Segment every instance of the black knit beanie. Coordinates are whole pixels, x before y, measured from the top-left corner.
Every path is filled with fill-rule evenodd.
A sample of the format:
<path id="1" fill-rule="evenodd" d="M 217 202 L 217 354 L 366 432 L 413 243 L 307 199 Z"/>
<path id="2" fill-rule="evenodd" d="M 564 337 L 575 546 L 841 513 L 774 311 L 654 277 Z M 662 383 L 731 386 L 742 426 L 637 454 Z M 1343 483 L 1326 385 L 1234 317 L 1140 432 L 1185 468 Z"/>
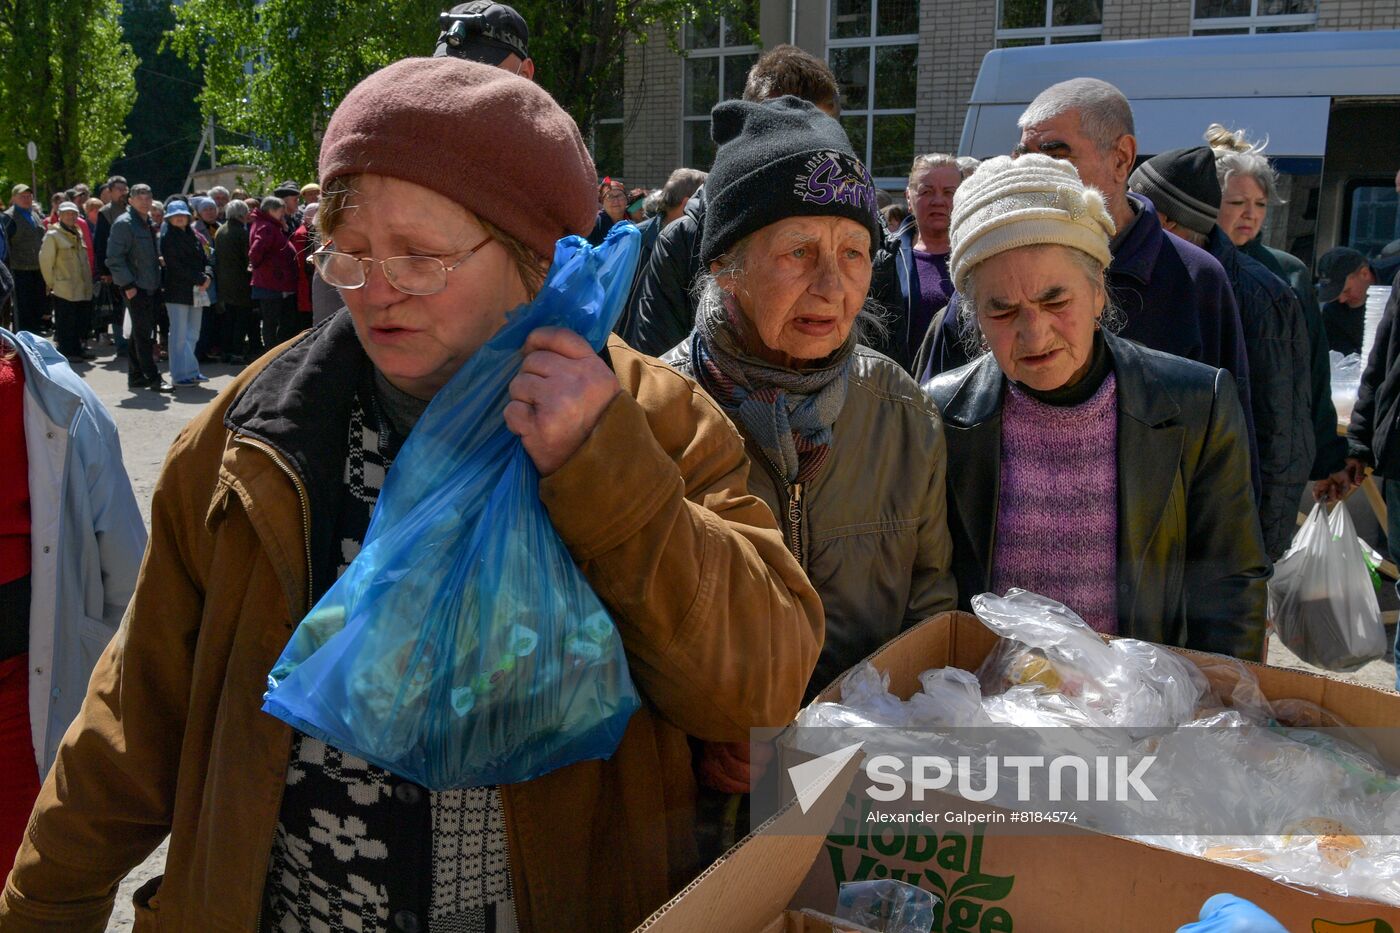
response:
<path id="1" fill-rule="evenodd" d="M 1217 221 L 1222 197 L 1212 148 L 1205 146 L 1184 149 L 1175 149 L 1156 155 L 1139 166 L 1130 177 L 1129 188 L 1148 197 L 1161 214 L 1187 229 L 1202 235 L 1209 235 Z"/>
<path id="2" fill-rule="evenodd" d="M 881 239 L 873 180 L 855 153 L 840 123 L 808 102 L 791 95 L 760 103 L 736 100 L 719 103 L 711 113 L 713 139 L 719 146 L 713 167 L 705 181 L 706 207 L 700 259 L 707 266 L 748 235 L 772 223 L 794 216 L 837 216 L 851 218 L 869 229 L 874 251 Z"/>

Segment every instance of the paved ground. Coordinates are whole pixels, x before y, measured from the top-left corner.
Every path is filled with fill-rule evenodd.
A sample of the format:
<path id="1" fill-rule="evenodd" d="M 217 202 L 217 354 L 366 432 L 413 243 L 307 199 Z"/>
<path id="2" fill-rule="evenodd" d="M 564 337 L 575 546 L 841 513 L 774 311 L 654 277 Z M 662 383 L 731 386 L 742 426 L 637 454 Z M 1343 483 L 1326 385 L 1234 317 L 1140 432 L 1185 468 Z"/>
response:
<path id="1" fill-rule="evenodd" d="M 144 390 L 132 392 L 125 388 L 125 359 L 115 359 L 110 347 L 99 347 L 99 359 L 92 366 L 80 366 L 79 370 L 114 416 L 120 432 L 125 462 L 144 515 L 149 523 L 150 499 L 168 447 L 178 433 L 236 374 L 238 367 L 207 365 L 203 371 L 213 379 L 203 388 L 179 390 L 171 397 Z M 130 893 L 148 879 L 161 873 L 166 854 L 163 847 L 133 873 L 122 887 L 109 931 L 129 931 L 132 924 Z M 1394 686 L 1394 666 L 1392 658 L 1373 662 L 1347 678 L 1389 689 Z M 1292 655 L 1274 639 L 1271 644 L 1269 663 L 1299 669 L 1312 669 Z"/>

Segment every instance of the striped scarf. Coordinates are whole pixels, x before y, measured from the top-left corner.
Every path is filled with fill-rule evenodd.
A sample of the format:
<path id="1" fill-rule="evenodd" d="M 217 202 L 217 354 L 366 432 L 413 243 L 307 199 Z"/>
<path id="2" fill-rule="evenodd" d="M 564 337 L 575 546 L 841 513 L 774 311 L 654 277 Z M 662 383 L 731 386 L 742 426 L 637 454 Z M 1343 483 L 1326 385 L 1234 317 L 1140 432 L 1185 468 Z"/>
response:
<path id="1" fill-rule="evenodd" d="M 857 341 L 854 330 L 840 348 L 811 367 L 798 370 L 782 368 L 760 360 L 745 351 L 741 330 L 749 329 L 731 295 L 722 302 L 704 301 L 698 309 L 691 361 L 696 378 L 762 451 L 788 484 L 805 483 L 818 474 L 830 451 L 833 425 L 845 402 L 851 356 Z"/>

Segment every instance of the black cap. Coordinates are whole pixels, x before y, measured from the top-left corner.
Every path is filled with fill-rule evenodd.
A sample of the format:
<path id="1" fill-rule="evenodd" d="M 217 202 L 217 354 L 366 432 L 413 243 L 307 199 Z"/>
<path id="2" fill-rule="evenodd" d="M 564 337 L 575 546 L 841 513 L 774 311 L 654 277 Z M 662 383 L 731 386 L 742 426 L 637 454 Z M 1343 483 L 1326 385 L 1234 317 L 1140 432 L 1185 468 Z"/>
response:
<path id="1" fill-rule="evenodd" d="M 1367 263 L 1365 256 L 1357 250 L 1347 247 L 1335 247 L 1322 255 L 1317 262 L 1317 288 L 1319 301 L 1324 304 L 1335 300 L 1344 288 L 1348 277 L 1355 271 Z"/>
<path id="2" fill-rule="evenodd" d="M 1161 214 L 1182 227 L 1206 237 L 1216 224 L 1221 200 L 1221 192 L 1212 148 L 1204 146 L 1171 150 L 1155 156 L 1140 165 L 1130 176 L 1129 186 L 1133 191 L 1146 195 Z"/>
<path id="3" fill-rule="evenodd" d="M 293 180 L 285 180 L 272 191 L 274 196 L 279 197 L 300 196 L 300 186 Z"/>
<path id="4" fill-rule="evenodd" d="M 459 4 L 440 16 L 441 34 L 433 57 L 452 56 L 493 66 L 498 65 L 513 53 L 523 59 L 529 58 L 528 43 L 528 27 L 518 12 L 510 6 L 490 0 L 473 0 L 467 3 Z"/>
<path id="5" fill-rule="evenodd" d="M 876 209 L 875 187 L 869 173 L 857 156 L 839 122 L 809 103 L 791 95 L 759 103 L 737 100 L 721 102 L 711 112 L 712 137 L 719 147 L 705 185 L 707 200 L 700 259 L 707 265 L 748 235 L 772 223 L 794 216 L 841 216 L 857 221 L 870 231 L 873 253 L 884 234 Z"/>

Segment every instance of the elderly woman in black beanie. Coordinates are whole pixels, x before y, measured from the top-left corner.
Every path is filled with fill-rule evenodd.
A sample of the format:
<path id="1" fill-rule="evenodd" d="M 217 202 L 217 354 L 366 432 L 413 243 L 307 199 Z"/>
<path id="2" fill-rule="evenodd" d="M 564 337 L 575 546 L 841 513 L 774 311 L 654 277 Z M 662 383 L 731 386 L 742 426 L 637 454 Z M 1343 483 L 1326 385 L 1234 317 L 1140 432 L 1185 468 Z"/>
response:
<path id="1" fill-rule="evenodd" d="M 903 368 L 860 342 L 880 321 L 865 309 L 874 249 L 882 234 L 876 213 L 875 188 L 837 121 L 807 102 L 786 96 L 763 104 L 740 101 L 721 103 L 712 113 L 713 135 L 720 148 L 705 187 L 709 201 L 700 258 L 708 267 L 693 334 L 664 359 L 701 383 L 739 427 L 753 462 L 747 488 L 771 507 L 786 531 L 788 546 L 816 586 L 826 612 L 826 642 L 808 693 L 812 694 L 901 630 L 957 604 L 945 514 L 945 444 L 938 412 Z M 744 770 L 719 765 L 744 751 L 715 749 L 701 772 L 715 790 L 745 791 Z"/>
<path id="2" fill-rule="evenodd" d="M 153 503 L 151 546 L 120 634 L 98 665 L 81 712 L 60 750 L 0 903 L 0 929 L 101 933 L 119 880 L 170 833 L 166 875 L 137 892 L 137 928 L 180 930 L 631 931 L 697 870 L 690 738 L 742 743 L 752 727 L 785 725 L 796 713 L 821 645 L 821 605 L 765 506 L 748 493 L 744 446 L 723 415 L 690 380 L 614 341 L 601 357 L 576 333 L 544 328 L 530 335 L 504 417 L 541 473 L 540 496 L 561 538 L 614 618 L 642 702 L 611 759 L 583 761 L 511 786 L 429 791 L 260 712 L 267 677 L 296 624 L 358 552 L 387 469 L 430 399 L 538 288 L 559 237 L 588 232 L 595 208 L 594 169 L 575 124 L 542 89 L 502 70 L 450 57 L 401 61 L 369 77 L 350 93 L 328 124 L 321 155 L 321 274 L 339 288 L 347 309 L 251 366 L 194 421 L 172 448 Z"/>

